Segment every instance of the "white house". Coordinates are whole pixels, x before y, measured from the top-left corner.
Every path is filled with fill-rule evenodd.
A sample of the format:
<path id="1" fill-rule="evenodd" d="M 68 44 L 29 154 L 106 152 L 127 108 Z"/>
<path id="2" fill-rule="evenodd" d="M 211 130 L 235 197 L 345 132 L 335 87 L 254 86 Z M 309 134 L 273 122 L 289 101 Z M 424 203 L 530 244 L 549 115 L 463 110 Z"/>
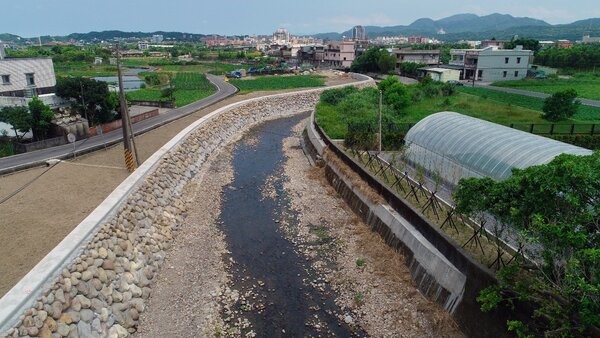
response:
<path id="1" fill-rule="evenodd" d="M 451 50 L 451 58 L 449 65 L 462 70 L 461 79 L 474 79 L 480 81 L 492 82 L 506 80 L 517 80 L 525 77 L 532 61 L 533 53 L 531 50 L 524 50 L 522 46 L 518 46 L 514 49 L 500 49 L 493 46 L 481 49 L 455 49 Z"/>
<path id="2" fill-rule="evenodd" d="M 57 108 L 65 105 L 66 101 L 54 95 L 56 82 L 52 59 L 48 58 L 16 58 L 14 59 L 0 59 L 0 107 L 9 106 L 26 106 L 28 102 L 32 97 L 36 96 L 46 104 L 53 108 Z"/>

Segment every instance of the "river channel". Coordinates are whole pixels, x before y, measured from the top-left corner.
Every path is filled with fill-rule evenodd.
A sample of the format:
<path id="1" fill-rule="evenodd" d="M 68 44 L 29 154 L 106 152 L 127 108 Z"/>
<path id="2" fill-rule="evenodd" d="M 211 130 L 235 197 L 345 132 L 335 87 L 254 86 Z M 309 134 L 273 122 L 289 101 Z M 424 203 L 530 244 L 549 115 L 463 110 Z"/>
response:
<path id="1" fill-rule="evenodd" d="M 283 139 L 290 136 L 292 127 L 307 116 L 298 116 L 291 118 L 271 121 L 254 128 L 235 146 L 233 153 L 234 180 L 224 190 L 221 218 L 221 228 L 227 240 L 228 249 L 234 262 L 230 267 L 231 281 L 240 292 L 249 296 L 236 304 L 251 325 L 250 329 L 259 337 L 303 337 L 336 336 L 341 337 L 362 336 L 362 332 L 355 332 L 339 319 L 340 309 L 335 305 L 333 292 L 327 286 L 323 291 L 314 289 L 310 282 L 320 278 L 302 256 L 297 253 L 280 229 L 279 222 L 281 214 L 292 214 L 283 185 L 282 165 L 285 159 L 282 148 Z M 289 225 L 293 227 L 294 218 L 291 216 Z"/>

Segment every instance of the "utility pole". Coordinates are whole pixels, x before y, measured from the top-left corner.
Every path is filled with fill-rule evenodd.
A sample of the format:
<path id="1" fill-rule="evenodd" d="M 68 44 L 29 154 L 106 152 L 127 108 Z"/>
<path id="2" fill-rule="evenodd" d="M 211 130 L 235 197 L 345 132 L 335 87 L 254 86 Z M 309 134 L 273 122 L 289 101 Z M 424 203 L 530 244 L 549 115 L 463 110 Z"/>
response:
<path id="1" fill-rule="evenodd" d="M 120 59 L 120 52 L 118 42 L 117 44 L 117 68 L 118 72 L 119 94 L 120 109 L 122 121 L 123 139 L 125 162 L 127 168 L 129 172 L 134 172 L 137 163 L 139 167 L 139 161 L 133 137 L 127 104 L 125 99 L 124 92 Z M 134 152 L 135 154 L 135 163 L 134 160 Z"/>
<path id="2" fill-rule="evenodd" d="M 382 151 L 382 90 L 380 90 L 379 93 L 379 130 L 378 145 L 378 149 L 379 155 Z"/>
<path id="3" fill-rule="evenodd" d="M 84 115 L 86 119 L 87 121 L 88 119 L 88 125 L 91 124 L 91 120 L 90 122 L 87 115 L 87 109 L 85 104 L 84 95 L 83 87 L 81 79 L 80 80 L 80 86 L 81 92 L 82 106 L 84 111 Z"/>

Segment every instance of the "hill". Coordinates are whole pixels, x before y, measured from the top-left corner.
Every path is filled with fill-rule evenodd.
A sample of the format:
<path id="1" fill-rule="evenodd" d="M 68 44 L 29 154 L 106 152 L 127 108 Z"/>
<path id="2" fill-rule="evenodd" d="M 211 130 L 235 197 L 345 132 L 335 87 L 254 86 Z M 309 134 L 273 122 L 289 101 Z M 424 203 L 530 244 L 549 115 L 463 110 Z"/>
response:
<path id="1" fill-rule="evenodd" d="M 565 39 L 576 40 L 587 34 L 595 36 L 600 35 L 600 18 L 596 18 L 577 21 L 570 24 L 552 25 L 542 20 L 526 17 L 514 17 L 508 14 L 495 13 L 483 16 L 468 14 L 459 14 L 437 20 L 426 18 L 421 18 L 408 25 L 386 26 L 365 26 L 366 32 L 370 37 L 381 36 L 395 36 L 402 35 L 406 36 L 417 35 L 434 37 L 446 41 L 454 41 L 464 39 L 475 40 L 488 39 L 494 37 L 501 39 L 509 39 L 515 35 L 525 36 L 540 39 Z M 316 34 L 315 37 L 334 40 L 339 39 L 343 36 L 352 36 L 352 29 L 338 34 L 332 33 Z M 446 34 L 438 36 L 437 32 L 443 28 Z"/>

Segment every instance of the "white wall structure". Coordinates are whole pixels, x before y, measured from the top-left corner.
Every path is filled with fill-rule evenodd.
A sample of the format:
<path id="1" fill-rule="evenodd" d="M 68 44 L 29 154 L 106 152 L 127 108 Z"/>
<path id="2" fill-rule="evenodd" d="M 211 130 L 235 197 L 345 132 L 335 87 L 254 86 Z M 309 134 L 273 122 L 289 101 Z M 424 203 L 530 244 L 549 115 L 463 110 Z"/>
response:
<path id="1" fill-rule="evenodd" d="M 533 57 L 533 52 L 530 50 L 525 50 L 520 46 L 514 49 L 499 49 L 495 47 L 489 47 L 482 49 L 457 49 L 451 50 L 451 59 L 449 64 L 463 68 L 463 78 L 476 80 L 490 82 L 506 80 L 517 80 L 522 79 L 526 76 Z"/>

